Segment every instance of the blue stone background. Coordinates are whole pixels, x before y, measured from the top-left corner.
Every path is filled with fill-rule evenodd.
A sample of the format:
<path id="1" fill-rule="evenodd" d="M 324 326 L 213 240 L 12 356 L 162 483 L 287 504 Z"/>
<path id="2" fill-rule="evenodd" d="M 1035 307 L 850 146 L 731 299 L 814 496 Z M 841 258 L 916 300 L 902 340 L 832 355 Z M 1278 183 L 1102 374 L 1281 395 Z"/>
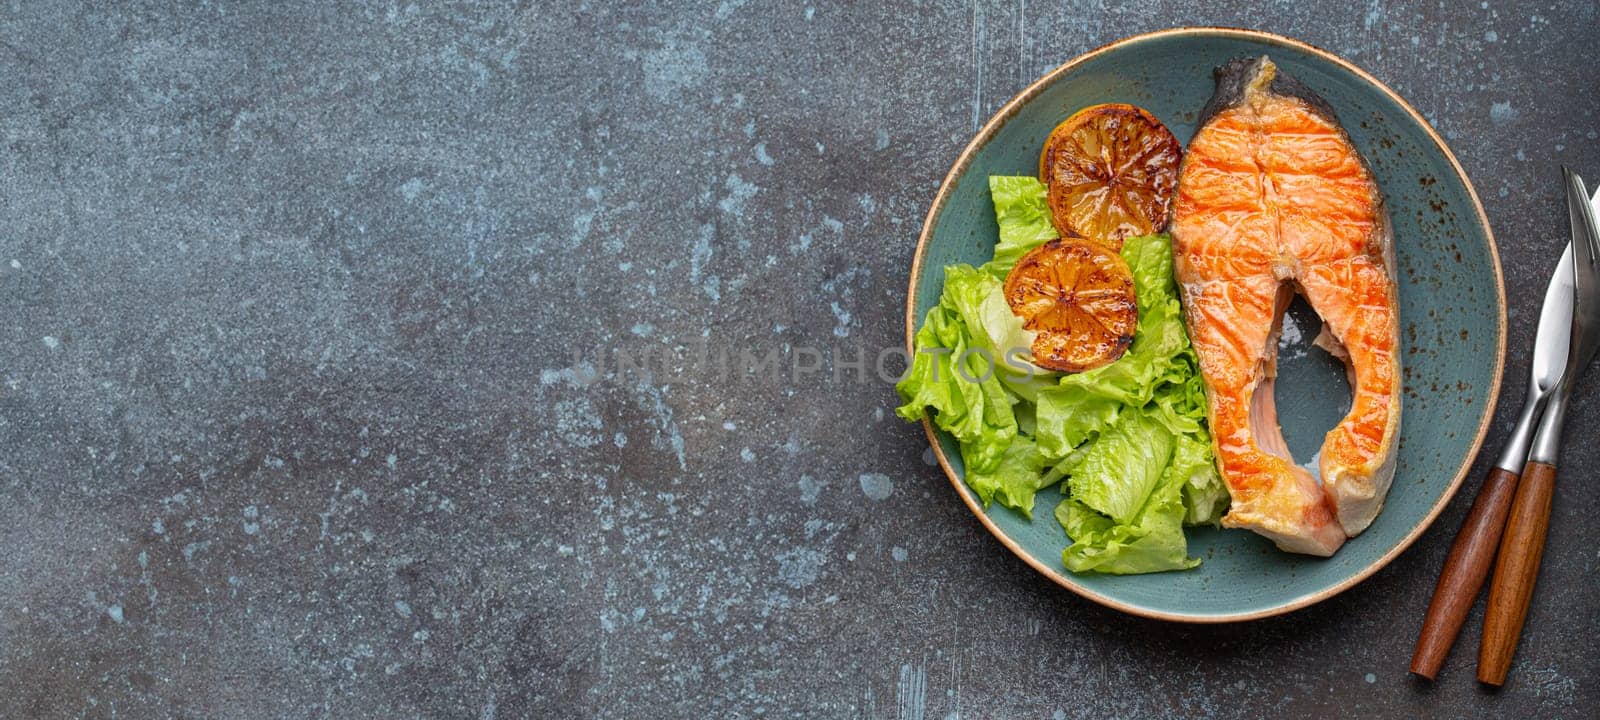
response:
<path id="1" fill-rule="evenodd" d="M 1438 568 L 1487 462 L 1479 461 L 1462 497 L 1410 551 L 1359 587 L 1309 610 L 1245 625 L 1193 628 L 1127 617 L 1089 604 L 1038 576 L 986 535 L 929 461 L 921 429 L 894 419 L 889 385 L 791 372 L 798 347 L 847 355 L 901 344 L 906 275 L 923 211 L 975 127 L 1025 84 L 1082 51 L 1135 32 L 1188 24 L 1248 26 L 1293 35 L 1348 57 L 1400 91 L 1448 138 L 1481 193 L 1503 251 L 1511 321 L 1506 390 L 1488 445 L 1497 448 L 1519 403 L 1539 296 L 1566 229 L 1557 164 L 1600 178 L 1594 2 L 1120 3 L 763 3 L 650 4 L 6 3 L 0 10 L 0 716 L 32 718 L 531 718 L 608 717 L 1028 718 L 1336 716 L 1593 717 L 1600 681 L 1600 553 L 1594 528 L 1600 391 L 1587 382 L 1574 407 L 1541 583 L 1508 687 L 1487 693 L 1472 678 L 1481 606 L 1437 685 L 1415 682 L 1404 670 Z M 743 350 L 783 358 L 777 376 L 721 374 L 714 357 Z M 619 372 L 615 353 L 643 361 L 649 372 Z"/>

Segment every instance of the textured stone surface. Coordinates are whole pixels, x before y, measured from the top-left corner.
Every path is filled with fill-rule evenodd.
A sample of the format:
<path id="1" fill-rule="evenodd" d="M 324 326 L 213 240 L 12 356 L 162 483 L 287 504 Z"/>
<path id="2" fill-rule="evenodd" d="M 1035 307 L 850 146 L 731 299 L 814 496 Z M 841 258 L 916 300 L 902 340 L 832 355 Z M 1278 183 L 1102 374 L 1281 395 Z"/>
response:
<path id="1" fill-rule="evenodd" d="M 1205 3 L 1024 5 L 723 3 L 645 9 L 592 5 L 126 4 L 12 3 L 0 8 L 0 634 L 0 703 L 7 717 L 830 717 L 873 718 L 1403 715 L 1585 717 L 1600 700 L 1595 474 L 1600 447 L 1581 438 L 1600 421 L 1600 392 L 1592 381 L 1577 400 L 1540 590 L 1509 687 L 1490 694 L 1471 681 L 1478 615 L 1437 686 L 1415 683 L 1403 671 L 1437 569 L 1467 503 L 1458 501 L 1412 550 L 1364 584 L 1316 608 L 1240 627 L 1183 627 L 1125 617 L 1082 601 L 1027 569 L 981 529 L 926 458 L 920 430 L 893 419 L 891 387 L 808 377 L 721 378 L 692 360 L 697 349 L 879 348 L 901 343 L 905 277 L 924 207 L 974 127 L 1027 82 L 1081 51 L 1130 33 L 1187 23 L 1250 26 L 1292 34 L 1345 55 L 1404 93 L 1452 142 L 1481 193 L 1503 248 L 1512 324 L 1507 390 L 1490 443 L 1498 443 L 1519 400 L 1539 294 L 1566 227 L 1555 182 L 1558 161 L 1600 176 L 1595 64 L 1573 65 L 1600 43 L 1595 4 Z M 620 372 L 598 349 L 657 353 L 648 375 Z"/>

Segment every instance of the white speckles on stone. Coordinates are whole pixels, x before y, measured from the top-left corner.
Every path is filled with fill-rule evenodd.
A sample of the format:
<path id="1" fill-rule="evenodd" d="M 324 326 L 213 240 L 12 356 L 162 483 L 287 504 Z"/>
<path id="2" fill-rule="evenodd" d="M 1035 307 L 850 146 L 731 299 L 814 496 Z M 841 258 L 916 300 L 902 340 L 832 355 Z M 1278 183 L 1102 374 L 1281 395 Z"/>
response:
<path id="1" fill-rule="evenodd" d="M 164 534 L 165 530 L 163 521 L 159 518 L 152 520 L 151 526 L 152 532 L 158 535 Z"/>
<path id="2" fill-rule="evenodd" d="M 814 18 L 815 12 L 815 8 L 812 6 L 808 6 L 805 11 L 805 20 L 810 21 Z"/>
<path id="3" fill-rule="evenodd" d="M 857 552 L 851 551 L 846 554 L 846 560 L 850 562 L 854 562 L 857 558 Z"/>
<path id="4" fill-rule="evenodd" d="M 1367 673 L 1364 677 L 1365 682 L 1369 684 L 1374 684 L 1376 681 L 1376 675 L 1373 673 Z"/>
<path id="5" fill-rule="evenodd" d="M 712 242 L 714 234 L 714 226 L 710 224 L 702 224 L 698 237 L 690 252 L 690 276 L 691 282 L 699 282 L 705 268 L 709 265 L 714 253 Z"/>
<path id="6" fill-rule="evenodd" d="M 804 504 L 809 505 L 815 505 L 823 488 L 823 484 L 819 482 L 809 475 L 802 474 L 797 484 L 801 493 L 801 499 Z"/>
<path id="7" fill-rule="evenodd" d="M 621 432 L 614 433 L 613 444 L 619 448 L 626 448 L 628 439 L 626 434 Z"/>
<path id="8" fill-rule="evenodd" d="M 554 409 L 556 427 L 559 434 L 563 440 L 572 445 L 585 448 L 592 447 L 600 443 L 602 439 L 600 432 L 603 424 L 593 405 L 587 398 L 579 397 L 557 402 Z"/>
<path id="9" fill-rule="evenodd" d="M 1493 43 L 1498 41 L 1498 35 L 1496 31 L 1492 30 L 1489 30 L 1485 32 L 1483 37 L 1485 42 Z"/>
<path id="10" fill-rule="evenodd" d="M 729 175 L 725 182 L 726 195 L 719 201 L 718 206 L 723 212 L 736 216 L 742 215 L 746 202 L 757 194 L 759 187 L 742 179 L 736 172 Z"/>
<path id="11" fill-rule="evenodd" d="M 646 53 L 642 60 L 645 91 L 658 100 L 670 100 L 681 91 L 698 85 L 708 71 L 707 59 L 703 51 L 691 44 L 685 44 L 669 36 L 661 48 Z"/>
<path id="12" fill-rule="evenodd" d="M 778 554 L 775 558 L 778 564 L 778 579 L 792 588 L 800 589 L 815 583 L 819 577 L 826 558 L 821 551 L 810 548 L 801 547 L 791 549 Z"/>
<path id="13" fill-rule="evenodd" d="M 1490 119 L 1497 126 L 1503 126 L 1515 121 L 1518 117 L 1518 113 L 1511 105 L 1509 101 L 1504 102 L 1495 102 L 1491 104 L 1490 111 Z"/>
<path id="14" fill-rule="evenodd" d="M 751 0 L 723 0 L 717 4 L 717 17 L 721 22 L 724 19 L 733 18 L 733 13 Z"/>
<path id="15" fill-rule="evenodd" d="M 192 561 L 197 554 L 205 551 L 211 544 L 209 540 L 203 540 L 186 544 L 183 548 L 182 552 L 186 561 Z"/>
<path id="16" fill-rule="evenodd" d="M 1363 22 L 1364 29 L 1371 30 L 1382 20 L 1384 11 L 1381 3 L 1375 1 L 1370 4 L 1367 12 L 1364 17 Z"/>
<path id="17" fill-rule="evenodd" d="M 891 557 L 896 562 L 905 562 L 908 557 L 908 552 L 906 548 L 899 546 L 895 546 L 891 548 Z"/>
<path id="18" fill-rule="evenodd" d="M 425 189 L 424 181 L 418 177 L 412 177 L 400 186 L 398 191 L 407 201 L 414 201 L 421 193 Z"/>
<path id="19" fill-rule="evenodd" d="M 849 326 L 852 318 L 851 313 L 843 308 L 837 301 L 830 302 L 830 308 L 834 315 L 838 323 L 833 330 L 834 335 L 841 338 L 846 337 L 850 334 Z"/>
<path id="20" fill-rule="evenodd" d="M 572 218 L 572 235 L 570 241 L 570 246 L 577 249 L 590 235 L 597 213 L 593 210 L 580 212 Z"/>
<path id="21" fill-rule="evenodd" d="M 874 146 L 874 151 L 881 151 L 885 150 L 889 147 L 890 141 L 889 136 L 886 130 L 880 128 L 875 131 Z"/>
<path id="22" fill-rule="evenodd" d="M 741 449 L 740 453 L 740 457 L 743 462 L 750 463 L 756 460 L 756 455 L 750 448 L 746 447 Z"/>
<path id="23" fill-rule="evenodd" d="M 412 636 L 414 642 L 425 642 L 432 636 L 428 629 L 424 628 L 415 631 Z"/>
<path id="24" fill-rule="evenodd" d="M 55 336 L 44 336 L 42 339 L 43 344 L 50 350 L 55 350 L 59 348 L 60 342 Z"/>
<path id="25" fill-rule="evenodd" d="M 923 718 L 926 714 L 927 669 L 925 664 L 914 666 L 909 662 L 901 665 L 899 680 L 896 687 L 896 696 L 901 718 Z"/>
<path id="26" fill-rule="evenodd" d="M 731 432 L 736 430 L 737 426 L 734 422 L 730 421 L 724 421 L 721 426 L 723 430 Z"/>
<path id="27" fill-rule="evenodd" d="M 756 145 L 754 149 L 754 156 L 759 163 L 766 166 L 773 166 L 774 160 L 768 152 L 765 141 Z"/>
<path id="28" fill-rule="evenodd" d="M 412 617 L 412 608 L 405 600 L 396 600 L 393 604 L 395 612 L 402 617 L 407 618 Z"/>
<path id="29" fill-rule="evenodd" d="M 923 464 L 930 466 L 935 466 L 938 464 L 937 457 L 932 447 L 931 446 L 924 449 L 921 457 Z"/>
<path id="30" fill-rule="evenodd" d="M 392 470 L 396 468 L 398 460 L 397 455 L 393 453 L 391 453 L 386 456 L 385 462 L 388 468 Z"/>
<path id="31" fill-rule="evenodd" d="M 8 262 L 11 268 L 20 270 L 22 267 L 22 265 L 18 259 L 12 259 Z"/>
<path id="32" fill-rule="evenodd" d="M 243 509 L 243 515 L 244 519 L 242 524 L 243 530 L 247 535 L 254 535 L 258 533 L 260 529 L 259 516 L 259 509 L 254 505 L 250 505 Z"/>
<path id="33" fill-rule="evenodd" d="M 114 604 L 108 607 L 106 611 L 111 620 L 118 624 L 124 624 L 124 613 L 123 609 L 120 605 Z"/>
<path id="34" fill-rule="evenodd" d="M 859 483 L 863 493 L 870 499 L 876 501 L 886 500 L 893 493 L 893 480 L 883 473 L 862 473 L 859 478 Z"/>
<path id="35" fill-rule="evenodd" d="M 674 413 L 672 406 L 667 403 L 664 394 L 666 386 L 657 387 L 642 383 L 639 387 L 640 395 L 647 400 L 654 415 L 652 422 L 658 429 L 658 433 L 652 440 L 652 446 L 658 449 L 670 449 L 678 463 L 680 469 L 686 469 L 685 443 L 682 434 L 673 419 Z"/>

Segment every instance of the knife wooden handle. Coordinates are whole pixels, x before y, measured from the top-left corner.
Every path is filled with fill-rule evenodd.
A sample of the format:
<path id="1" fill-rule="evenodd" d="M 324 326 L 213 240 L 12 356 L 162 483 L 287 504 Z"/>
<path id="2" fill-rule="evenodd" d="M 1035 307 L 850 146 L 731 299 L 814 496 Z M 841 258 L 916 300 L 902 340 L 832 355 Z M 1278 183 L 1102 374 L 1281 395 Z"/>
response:
<path id="1" fill-rule="evenodd" d="M 1504 684 L 1528 610 L 1542 557 L 1552 500 L 1556 468 L 1552 465 L 1531 461 L 1525 468 L 1515 496 L 1508 523 L 1500 545 L 1495 572 L 1491 584 L 1479 656 L 1478 677 L 1480 682 L 1497 686 Z"/>
<path id="2" fill-rule="evenodd" d="M 1411 672 L 1430 680 L 1434 679 L 1447 656 L 1470 610 L 1481 590 L 1495 556 L 1518 483 L 1518 475 L 1497 467 L 1491 469 L 1479 491 L 1456 537 L 1443 567 L 1418 639 L 1410 667 Z"/>

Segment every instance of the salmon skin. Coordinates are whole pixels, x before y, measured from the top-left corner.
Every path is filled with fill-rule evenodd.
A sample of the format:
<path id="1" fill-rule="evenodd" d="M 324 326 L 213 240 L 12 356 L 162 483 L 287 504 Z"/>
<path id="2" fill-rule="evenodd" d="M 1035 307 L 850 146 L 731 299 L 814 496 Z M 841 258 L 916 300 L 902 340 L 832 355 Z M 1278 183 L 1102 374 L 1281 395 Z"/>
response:
<path id="1" fill-rule="evenodd" d="M 1234 500 L 1223 525 L 1254 530 L 1287 551 L 1327 556 L 1368 527 L 1380 510 L 1395 472 L 1401 408 L 1398 303 L 1392 234 L 1381 194 L 1371 172 L 1326 101 L 1264 57 L 1236 59 L 1216 69 L 1216 87 L 1180 169 L 1171 231 L 1185 318 L 1207 388 L 1208 412 L 1219 468 Z M 1325 323 L 1317 343 L 1345 361 L 1352 389 L 1352 409 L 1327 435 L 1320 451 L 1320 480 L 1292 460 L 1277 421 L 1274 397 L 1276 350 L 1283 312 L 1297 291 L 1306 298 Z"/>

